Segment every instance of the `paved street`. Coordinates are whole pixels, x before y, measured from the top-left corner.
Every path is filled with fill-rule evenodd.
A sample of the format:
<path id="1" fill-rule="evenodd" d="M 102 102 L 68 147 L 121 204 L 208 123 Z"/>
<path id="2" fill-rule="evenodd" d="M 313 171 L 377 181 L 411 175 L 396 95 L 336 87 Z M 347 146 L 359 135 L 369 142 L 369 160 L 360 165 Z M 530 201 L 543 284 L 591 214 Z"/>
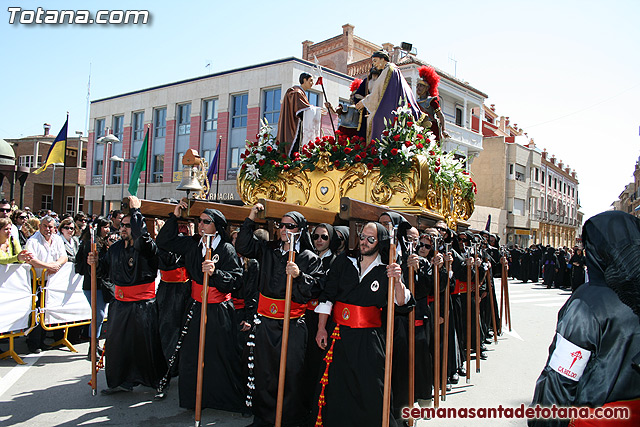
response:
<path id="1" fill-rule="evenodd" d="M 134 392 L 109 396 L 91 396 L 91 390 L 87 383 L 90 378 L 90 365 L 85 356 L 88 344 L 80 344 L 78 355 L 65 350 L 54 350 L 24 357 L 28 365 L 18 366 L 10 359 L 0 360 L 0 426 L 24 426 L 126 425 L 163 426 L 178 426 L 193 425 L 193 412 L 179 408 L 177 398 L 177 381 L 172 386 L 165 401 L 153 402 L 154 390 L 137 388 Z M 475 364 L 472 365 L 471 385 L 466 383 L 463 377 L 440 407 L 516 407 L 530 402 L 536 380 L 546 361 L 548 348 L 553 336 L 558 311 L 571 293 L 555 289 L 548 290 L 539 284 L 523 283 L 511 281 L 510 285 L 513 325 L 513 330 L 500 337 L 498 345 L 489 345 L 489 359 L 481 362 L 481 374 L 475 374 Z M 417 426 L 524 426 L 524 420 L 440 420 L 421 420 Z M 251 419 L 221 411 L 204 410 L 203 425 L 236 427 L 248 425 Z M 28 353 L 24 339 L 18 339 L 17 351 L 22 355 Z M 105 387 L 104 370 L 99 377 L 99 390 Z M 499 279 L 496 284 L 499 291 Z"/>

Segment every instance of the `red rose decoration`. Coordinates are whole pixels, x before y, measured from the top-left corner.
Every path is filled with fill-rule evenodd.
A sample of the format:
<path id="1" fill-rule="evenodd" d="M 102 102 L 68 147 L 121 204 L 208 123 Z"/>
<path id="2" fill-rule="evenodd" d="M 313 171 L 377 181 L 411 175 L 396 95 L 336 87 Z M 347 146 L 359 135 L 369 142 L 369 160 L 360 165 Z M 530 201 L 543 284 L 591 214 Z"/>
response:
<path id="1" fill-rule="evenodd" d="M 308 148 L 310 149 L 313 149 L 315 146 L 313 142 L 311 142 L 308 144 Z"/>
<path id="2" fill-rule="evenodd" d="M 286 171 L 290 169 L 290 168 L 289 164 L 285 164 L 283 167 L 284 170 Z"/>
<path id="3" fill-rule="evenodd" d="M 265 160 L 264 159 L 260 159 L 262 160 L 259 160 L 258 164 L 261 166 L 263 166 L 265 164 Z"/>
<path id="4" fill-rule="evenodd" d="M 393 138 L 394 141 L 399 141 L 400 137 L 400 135 L 394 135 Z"/>
<path id="5" fill-rule="evenodd" d="M 246 156 L 243 152 L 240 156 L 240 158 L 244 159 L 245 157 L 246 159 Z"/>
<path id="6" fill-rule="evenodd" d="M 337 146 L 333 146 L 332 149 L 333 152 L 337 152 L 338 151 L 338 147 Z"/>
<path id="7" fill-rule="evenodd" d="M 404 145 L 407 147 L 409 147 L 413 144 L 409 141 L 405 141 Z"/>
<path id="8" fill-rule="evenodd" d="M 349 154 L 352 151 L 351 148 L 347 147 L 346 146 L 344 150 L 345 154 Z"/>
<path id="9" fill-rule="evenodd" d="M 282 155 L 281 153 L 281 158 L 284 159 L 288 158 L 287 157 L 287 155 L 283 153 Z"/>
<path id="10" fill-rule="evenodd" d="M 267 146 L 267 152 L 270 152 L 268 153 L 272 152 L 273 148 L 271 146 Z"/>
<path id="11" fill-rule="evenodd" d="M 376 156 L 378 153 L 378 149 L 377 151 L 376 147 L 372 147 L 371 150 L 371 155 Z"/>
<path id="12" fill-rule="evenodd" d="M 360 153 L 360 157 L 362 158 L 366 158 L 367 154 L 366 151 L 364 151 Z"/>
<path id="13" fill-rule="evenodd" d="M 423 144 L 419 143 L 415 145 L 417 146 L 416 147 L 419 149 L 423 149 Z"/>
<path id="14" fill-rule="evenodd" d="M 434 156 L 435 155 L 435 151 L 431 150 L 429 151 L 429 155 Z"/>
<path id="15" fill-rule="evenodd" d="M 418 134 L 415 136 L 419 139 L 423 139 L 424 138 L 422 134 Z"/>
<path id="16" fill-rule="evenodd" d="M 371 170 L 372 170 L 374 166 L 373 163 L 368 163 L 367 166 L 368 169 Z"/>
<path id="17" fill-rule="evenodd" d="M 391 151 L 391 153 L 394 157 L 395 156 L 398 154 L 398 150 L 397 148 L 393 148 Z"/>
<path id="18" fill-rule="evenodd" d="M 356 162 L 360 162 L 361 161 L 361 157 L 360 155 L 356 155 L 354 159 L 355 159 Z"/>
<path id="19" fill-rule="evenodd" d="M 306 157 L 309 158 L 313 157 L 312 156 L 312 154 L 310 153 L 306 153 Z"/>
<path id="20" fill-rule="evenodd" d="M 383 131 L 382 135 L 385 136 L 389 136 L 389 132 L 386 130 L 384 131 Z"/>
<path id="21" fill-rule="evenodd" d="M 276 146 L 279 146 L 280 142 L 278 141 L 275 142 Z"/>
<path id="22" fill-rule="evenodd" d="M 295 157 L 300 157 L 300 156 L 299 152 L 294 152 L 293 155 Z"/>
<path id="23" fill-rule="evenodd" d="M 441 162 L 440 158 L 437 158 L 435 162 L 435 164 L 436 166 L 440 166 Z"/>
<path id="24" fill-rule="evenodd" d="M 340 161 L 339 160 L 336 160 L 334 161 L 334 165 L 337 169 L 340 165 Z"/>
<path id="25" fill-rule="evenodd" d="M 436 172 L 434 173 L 438 173 L 440 171 L 440 167 L 438 167 L 440 166 L 436 167 L 434 171 Z"/>
<path id="26" fill-rule="evenodd" d="M 405 124 L 407 124 L 407 126 L 413 126 L 414 123 L 411 121 L 409 121 Z"/>
<path id="27" fill-rule="evenodd" d="M 276 161 L 272 159 L 270 162 L 272 166 L 273 164 L 275 166 L 276 165 Z"/>
<path id="28" fill-rule="evenodd" d="M 389 162 L 388 159 L 382 159 L 382 161 L 381 161 L 383 166 L 387 166 Z"/>
<path id="29" fill-rule="evenodd" d="M 373 164 L 376 166 L 380 164 L 380 160 L 379 158 L 375 158 L 373 161 Z"/>

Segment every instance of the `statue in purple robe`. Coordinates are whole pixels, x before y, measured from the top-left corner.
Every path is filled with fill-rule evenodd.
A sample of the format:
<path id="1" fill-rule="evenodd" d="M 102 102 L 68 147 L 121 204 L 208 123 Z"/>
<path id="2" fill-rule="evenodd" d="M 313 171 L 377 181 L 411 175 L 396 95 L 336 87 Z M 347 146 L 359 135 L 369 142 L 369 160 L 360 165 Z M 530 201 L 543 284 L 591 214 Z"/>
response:
<path id="1" fill-rule="evenodd" d="M 411 89 L 397 66 L 391 62 L 388 53 L 383 50 L 373 52 L 372 56 L 373 66 L 382 72 L 376 80 L 371 82 L 370 89 L 370 93 L 355 106 L 360 110 L 365 107 L 369 114 L 367 140 L 375 139 L 379 139 L 385 127 L 384 120 L 392 121 L 394 116 L 391 114 L 400 106 L 406 103 L 412 111 L 413 115 L 417 122 L 423 114 Z"/>

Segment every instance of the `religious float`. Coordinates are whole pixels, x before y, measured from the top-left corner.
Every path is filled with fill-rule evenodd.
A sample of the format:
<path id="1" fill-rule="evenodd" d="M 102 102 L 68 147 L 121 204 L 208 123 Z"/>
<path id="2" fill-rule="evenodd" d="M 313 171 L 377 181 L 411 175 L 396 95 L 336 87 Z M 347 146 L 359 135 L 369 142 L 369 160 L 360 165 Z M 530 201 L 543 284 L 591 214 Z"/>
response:
<path id="1" fill-rule="evenodd" d="M 255 141 L 247 141 L 246 150 L 241 155 L 244 161 L 237 179 L 237 190 L 244 204 L 252 205 L 260 199 L 267 199 L 334 212 L 341 211 L 341 199 L 345 197 L 419 216 L 444 219 L 451 228 L 467 227 L 466 221 L 473 212 L 476 186 L 464 167 L 464 158 L 443 151 L 432 134 L 415 121 L 406 107 L 398 107 L 391 120 L 385 121 L 385 129 L 380 139 L 368 142 L 357 136 L 349 138 L 339 132 L 335 136 L 323 136 L 309 142 L 291 156 L 283 154 L 268 123 L 263 122 Z"/>

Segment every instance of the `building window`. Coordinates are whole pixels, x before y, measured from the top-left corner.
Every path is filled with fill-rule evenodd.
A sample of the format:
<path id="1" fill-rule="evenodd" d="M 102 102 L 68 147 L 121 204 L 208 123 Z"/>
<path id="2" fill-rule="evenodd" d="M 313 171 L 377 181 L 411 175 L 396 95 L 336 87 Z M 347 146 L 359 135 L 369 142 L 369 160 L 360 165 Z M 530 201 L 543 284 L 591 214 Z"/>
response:
<path id="1" fill-rule="evenodd" d="M 166 108 L 162 108 L 160 109 L 156 109 L 154 112 L 155 117 L 154 118 L 154 137 L 165 137 L 166 133 Z"/>
<path id="2" fill-rule="evenodd" d="M 463 127 L 463 112 L 462 108 L 458 107 L 456 107 L 455 110 L 455 124 L 460 127 Z"/>
<path id="3" fill-rule="evenodd" d="M 122 142 L 123 137 L 124 125 L 124 116 L 114 116 L 113 119 L 113 134 Z"/>
<path id="4" fill-rule="evenodd" d="M 53 206 L 52 199 L 50 194 L 43 194 L 41 197 L 41 209 L 46 209 L 53 210 Z"/>
<path id="5" fill-rule="evenodd" d="M 535 168 L 535 182 L 539 182 L 539 169 L 537 168 Z"/>
<path id="6" fill-rule="evenodd" d="M 319 93 L 310 91 L 305 92 L 309 101 L 310 105 L 315 106 L 320 106 L 320 104 L 321 98 Z"/>
<path id="7" fill-rule="evenodd" d="M 101 138 L 101 137 L 105 136 L 105 119 L 97 119 L 95 123 L 95 139 Z"/>
<path id="8" fill-rule="evenodd" d="M 42 155 L 38 155 L 38 160 L 37 165 L 34 161 L 34 156 L 32 155 L 22 155 L 24 156 L 20 156 L 18 162 L 18 166 L 31 168 L 35 168 L 41 166 L 42 162 Z"/>
<path id="9" fill-rule="evenodd" d="M 513 214 L 523 216 L 525 213 L 525 200 L 523 199 L 514 198 L 513 203 Z"/>
<path id="10" fill-rule="evenodd" d="M 552 179 L 551 175 L 548 175 L 548 186 L 550 187 L 552 183 Z"/>
<path id="11" fill-rule="evenodd" d="M 515 168 L 515 179 L 522 182 L 526 182 L 526 167 L 522 165 L 516 163 Z"/>
<path id="12" fill-rule="evenodd" d="M 557 178 L 554 178 L 553 180 L 554 190 L 557 190 Z"/>
<path id="13" fill-rule="evenodd" d="M 121 184 L 122 162 L 117 162 L 113 161 L 112 163 L 111 161 L 112 175 L 111 184 Z"/>
<path id="14" fill-rule="evenodd" d="M 190 134 L 190 124 L 191 104 L 183 104 L 178 106 L 178 135 L 186 135 Z"/>
<path id="15" fill-rule="evenodd" d="M 75 196 L 66 196 L 66 213 L 71 213 L 71 214 L 75 213 Z"/>
<path id="16" fill-rule="evenodd" d="M 234 95 L 232 98 L 232 128 L 244 128 L 247 126 L 248 104 L 248 94 L 242 94 L 238 95 Z"/>
<path id="17" fill-rule="evenodd" d="M 95 124 L 94 141 L 94 159 L 93 176 L 101 176 L 103 173 L 103 167 L 104 145 L 95 143 L 95 141 L 105 136 L 105 119 L 96 119 Z"/>
<path id="18" fill-rule="evenodd" d="M 217 99 L 211 99 L 203 101 L 203 110 L 204 112 L 203 117 L 204 121 L 203 128 L 204 132 L 217 130 L 217 121 L 218 117 L 217 106 Z"/>
<path id="19" fill-rule="evenodd" d="M 153 159 L 154 168 L 153 171 L 153 176 L 152 181 L 156 183 L 161 182 L 163 182 L 164 160 L 164 155 L 155 155 Z"/>
<path id="20" fill-rule="evenodd" d="M 279 119 L 280 107 L 281 91 L 280 87 L 275 89 L 269 89 L 264 91 L 263 104 L 263 118 L 267 120 L 269 124 L 277 125 Z"/>
<path id="21" fill-rule="evenodd" d="M 544 185 L 545 181 L 545 172 L 543 171 L 541 171 L 541 178 L 540 182 Z"/>
<path id="22" fill-rule="evenodd" d="M 142 141 L 144 138 L 144 112 L 134 112 L 133 115 L 133 141 Z"/>

